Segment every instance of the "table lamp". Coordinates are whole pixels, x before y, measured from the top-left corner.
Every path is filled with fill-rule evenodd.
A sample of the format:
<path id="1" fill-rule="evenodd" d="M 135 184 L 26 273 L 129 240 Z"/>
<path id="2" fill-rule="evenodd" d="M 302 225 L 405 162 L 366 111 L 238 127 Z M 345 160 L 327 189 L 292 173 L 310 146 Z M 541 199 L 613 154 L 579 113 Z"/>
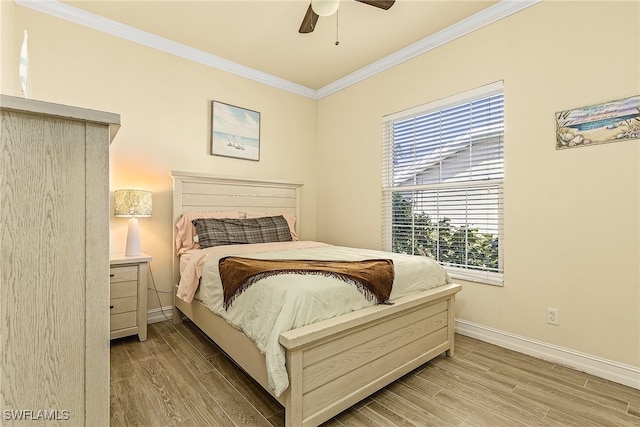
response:
<path id="1" fill-rule="evenodd" d="M 117 217 L 129 217 L 125 256 L 138 256 L 141 254 L 139 229 L 137 217 L 150 217 L 152 212 L 152 193 L 149 191 L 133 189 L 124 189 L 114 191 L 114 215 Z"/>

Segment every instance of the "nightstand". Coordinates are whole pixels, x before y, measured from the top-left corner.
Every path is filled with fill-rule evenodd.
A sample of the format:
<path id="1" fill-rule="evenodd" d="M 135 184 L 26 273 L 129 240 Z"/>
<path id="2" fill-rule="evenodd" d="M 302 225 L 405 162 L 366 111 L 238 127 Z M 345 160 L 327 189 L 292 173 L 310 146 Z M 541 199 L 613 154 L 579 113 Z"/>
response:
<path id="1" fill-rule="evenodd" d="M 141 342 L 147 340 L 147 291 L 149 263 L 152 259 L 148 254 L 143 253 L 139 256 L 126 256 L 122 254 L 110 254 L 110 335 L 111 339 L 137 334 Z"/>

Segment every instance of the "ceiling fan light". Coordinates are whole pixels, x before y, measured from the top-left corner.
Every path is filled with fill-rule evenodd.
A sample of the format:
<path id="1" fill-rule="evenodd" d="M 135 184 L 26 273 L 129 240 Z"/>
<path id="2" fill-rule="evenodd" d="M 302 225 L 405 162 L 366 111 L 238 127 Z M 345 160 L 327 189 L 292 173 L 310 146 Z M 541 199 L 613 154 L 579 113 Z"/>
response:
<path id="1" fill-rule="evenodd" d="M 333 14 L 337 11 L 339 6 L 340 0 L 311 0 L 311 5 L 313 10 L 317 15 L 322 16 L 329 16 Z"/>

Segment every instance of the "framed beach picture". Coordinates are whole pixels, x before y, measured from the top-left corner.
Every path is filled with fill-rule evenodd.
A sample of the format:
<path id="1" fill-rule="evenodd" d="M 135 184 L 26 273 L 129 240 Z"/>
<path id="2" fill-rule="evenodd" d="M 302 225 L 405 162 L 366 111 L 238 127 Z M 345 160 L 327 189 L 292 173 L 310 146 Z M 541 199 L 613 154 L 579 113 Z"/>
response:
<path id="1" fill-rule="evenodd" d="M 259 160 L 260 150 L 260 113 L 255 111 L 250 110 L 212 100 L 211 148 L 211 155 L 215 155 L 257 161 Z"/>
<path id="2" fill-rule="evenodd" d="M 559 112 L 555 113 L 556 125 L 556 149 L 562 149 L 606 143 L 629 140 L 640 139 L 640 95 L 626 98 Z"/>

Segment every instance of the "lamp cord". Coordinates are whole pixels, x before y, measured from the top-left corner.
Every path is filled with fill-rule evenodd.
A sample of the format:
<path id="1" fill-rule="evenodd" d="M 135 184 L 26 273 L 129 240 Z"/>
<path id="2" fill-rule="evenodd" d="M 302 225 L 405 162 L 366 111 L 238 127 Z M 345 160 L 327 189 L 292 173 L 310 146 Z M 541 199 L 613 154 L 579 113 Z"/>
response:
<path id="1" fill-rule="evenodd" d="M 158 300 L 160 310 L 165 319 L 168 321 L 170 320 L 164 311 L 160 297 L 159 293 L 163 293 L 170 294 L 173 292 L 162 291 L 158 291 L 156 287 L 154 278 L 153 273 L 151 267 L 151 263 L 149 263 L 149 270 L 151 278 L 151 280 L 153 288 L 146 288 L 149 290 L 153 290 L 155 293 Z"/>

